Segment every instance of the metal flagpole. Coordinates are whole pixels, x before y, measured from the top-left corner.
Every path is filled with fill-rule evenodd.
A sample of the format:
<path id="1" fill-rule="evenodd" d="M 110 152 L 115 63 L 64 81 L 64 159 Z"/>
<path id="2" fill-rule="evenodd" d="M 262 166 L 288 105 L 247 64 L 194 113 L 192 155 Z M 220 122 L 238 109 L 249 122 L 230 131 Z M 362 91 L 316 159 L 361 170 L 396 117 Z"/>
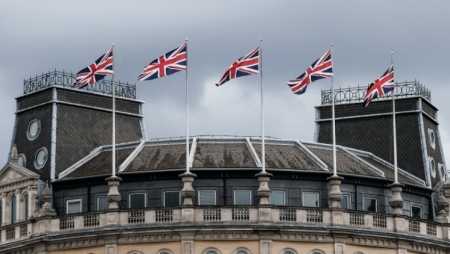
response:
<path id="1" fill-rule="evenodd" d="M 260 38 L 259 55 L 260 78 L 261 88 L 261 118 L 262 144 L 262 172 L 265 173 L 265 144 L 264 125 L 264 109 L 263 90 L 263 80 L 262 61 L 262 38 Z"/>
<path id="2" fill-rule="evenodd" d="M 397 164 L 397 151 L 396 132 L 396 127 L 395 108 L 395 78 L 394 81 L 394 87 L 392 91 L 392 95 L 393 111 L 393 131 L 394 149 L 394 166 L 395 182 L 393 183 L 398 183 Z M 391 52 L 391 68 L 393 65 L 393 52 Z"/>
<path id="3" fill-rule="evenodd" d="M 113 102 L 112 109 L 112 154 L 112 176 L 116 176 L 116 163 L 115 142 L 115 107 L 116 109 L 115 102 L 115 91 L 114 72 L 114 44 L 112 44 L 113 49 L 112 50 L 113 55 L 112 62 L 113 62 L 112 67 L 112 98 Z"/>
<path id="4" fill-rule="evenodd" d="M 334 83 L 334 73 L 332 77 L 331 75 L 331 83 L 332 91 L 331 95 L 332 99 L 332 128 L 333 148 L 333 176 L 336 176 L 337 174 L 336 151 L 336 142 L 335 123 L 335 105 Z M 333 45 L 331 42 L 330 49 L 331 57 L 333 57 Z M 333 74 L 334 72 L 334 63 L 333 65 Z"/>
<path id="5" fill-rule="evenodd" d="M 189 105 L 188 101 L 189 97 L 188 86 L 188 58 L 186 57 L 186 72 L 185 76 L 186 90 L 186 172 L 189 172 Z M 188 39 L 186 39 L 186 55 L 187 57 L 188 52 L 188 48 L 187 45 Z"/>

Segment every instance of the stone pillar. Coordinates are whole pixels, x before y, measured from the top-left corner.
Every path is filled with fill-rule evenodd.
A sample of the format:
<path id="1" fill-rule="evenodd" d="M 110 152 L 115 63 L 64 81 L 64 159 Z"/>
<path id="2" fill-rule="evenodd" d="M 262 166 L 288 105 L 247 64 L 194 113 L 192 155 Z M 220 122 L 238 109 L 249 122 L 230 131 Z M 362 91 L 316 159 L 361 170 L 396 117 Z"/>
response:
<path id="1" fill-rule="evenodd" d="M 333 176 L 327 178 L 328 181 L 330 182 L 331 188 L 328 198 L 331 202 L 331 208 L 341 208 L 341 207 L 340 203 L 343 198 L 343 194 L 341 193 L 340 188 L 341 183 L 344 178 L 337 175 L 331 175 Z"/>
<path id="2" fill-rule="evenodd" d="M 16 216 L 16 223 L 19 222 L 21 222 L 23 220 L 22 217 L 23 213 L 22 212 L 23 208 L 23 204 L 21 196 L 21 189 L 16 189 L 14 193 L 15 198 L 16 202 L 16 212 L 15 210 Z"/>
<path id="3" fill-rule="evenodd" d="M 395 182 L 388 186 L 393 194 L 392 198 L 389 202 L 389 204 L 393 210 L 393 214 L 396 215 L 403 215 L 403 210 L 402 210 L 404 203 L 401 196 L 402 188 L 403 190 L 404 185 L 397 182 Z"/>
<path id="4" fill-rule="evenodd" d="M 43 203 L 41 210 L 40 208 L 37 215 L 37 217 L 52 216 L 56 216 L 56 212 L 55 210 L 50 203 L 52 199 L 53 195 L 52 191 L 49 187 L 48 182 L 46 182 L 46 186 L 42 192 L 41 195 L 44 201 L 44 205 Z"/>
<path id="5" fill-rule="evenodd" d="M 438 201 L 437 200 L 438 211 L 438 215 L 437 215 L 435 220 L 438 222 L 443 223 L 448 223 L 449 221 L 448 212 L 445 210 L 448 209 L 448 205 L 449 207 L 447 200 L 442 194 L 440 191 Z"/>
<path id="6" fill-rule="evenodd" d="M 6 220 L 7 216 L 6 211 L 6 203 L 7 205 L 6 197 L 5 193 L 2 193 L 1 196 L 0 202 L 2 202 L 1 210 L 0 212 L 2 216 L 2 222 L 0 226 L 2 226 L 6 225 Z"/>
<path id="7" fill-rule="evenodd" d="M 190 172 L 186 172 L 179 175 L 182 179 L 183 183 L 184 183 L 183 188 L 181 191 L 182 205 L 182 216 L 181 221 L 184 222 L 194 222 L 194 207 L 193 200 L 195 197 L 195 192 L 193 188 L 192 184 L 196 175 L 196 174 Z"/>
<path id="8" fill-rule="evenodd" d="M 109 208 L 107 209 L 114 210 L 118 210 L 119 208 L 119 203 L 121 200 L 121 196 L 118 190 L 118 186 L 119 186 L 121 181 L 123 179 L 117 176 L 111 176 L 107 178 L 104 180 L 108 183 L 109 189 L 109 191 L 107 195 L 107 199 L 109 203 Z"/>
<path id="9" fill-rule="evenodd" d="M 265 172 L 261 172 L 255 175 L 256 178 L 257 176 L 259 183 L 259 187 L 257 191 L 257 196 L 259 197 L 260 201 L 259 200 L 258 217 L 260 222 L 269 222 L 272 220 L 271 215 L 271 210 L 272 206 L 269 201 L 271 191 L 268 185 L 268 183 L 270 179 L 273 175 L 271 173 Z"/>
<path id="10" fill-rule="evenodd" d="M 443 194 L 446 199 L 447 203 L 450 204 L 450 178 L 448 179 L 444 182 L 443 189 L 444 187 L 444 192 Z M 449 206 L 447 205 L 445 209 L 447 213 L 448 216 L 449 214 Z"/>

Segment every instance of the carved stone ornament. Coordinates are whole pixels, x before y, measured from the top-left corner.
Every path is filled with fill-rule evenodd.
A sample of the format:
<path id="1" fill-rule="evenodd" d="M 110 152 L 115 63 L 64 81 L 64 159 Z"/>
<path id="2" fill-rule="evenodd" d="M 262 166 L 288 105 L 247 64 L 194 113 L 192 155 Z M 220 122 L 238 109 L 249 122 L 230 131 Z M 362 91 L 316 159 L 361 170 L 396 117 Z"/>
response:
<path id="1" fill-rule="evenodd" d="M 119 207 L 118 203 L 120 202 L 121 198 L 121 196 L 118 190 L 118 186 L 119 186 L 121 181 L 123 179 L 117 176 L 111 176 L 104 180 L 107 181 L 109 187 L 109 191 L 107 195 L 107 199 L 109 203 L 109 209 L 118 209 Z"/>
<path id="2" fill-rule="evenodd" d="M 17 164 L 18 162 L 18 153 L 16 145 L 14 144 L 11 151 L 11 163 Z"/>
<path id="3" fill-rule="evenodd" d="M 260 184 L 258 189 L 257 191 L 257 195 L 260 199 L 260 201 L 259 205 L 270 205 L 269 198 L 271 194 L 271 191 L 269 187 L 268 183 L 273 175 L 271 173 L 265 172 L 261 172 L 255 175 L 255 177 L 257 177 Z"/>
<path id="4" fill-rule="evenodd" d="M 333 176 L 327 178 L 327 179 L 330 183 L 331 187 L 330 194 L 329 192 L 328 198 L 331 202 L 331 208 L 341 208 L 340 203 L 343 198 L 343 195 L 341 191 L 340 192 L 340 187 L 341 183 L 344 178 L 337 175 L 333 175 Z"/>
<path id="5" fill-rule="evenodd" d="M 403 200 L 401 196 L 402 188 L 403 190 L 404 185 L 397 182 L 398 183 L 394 183 L 388 186 L 393 194 L 393 196 L 391 200 L 390 199 L 389 204 L 393 210 L 393 214 L 397 215 L 401 215 L 403 214 L 403 210 L 402 209 L 404 204 Z"/>
<path id="6" fill-rule="evenodd" d="M 195 192 L 192 186 L 193 181 L 196 176 L 196 174 L 190 172 L 186 172 L 184 173 L 179 175 L 179 177 L 181 177 L 184 184 L 183 188 L 181 191 L 181 196 L 183 200 L 183 206 L 193 206 L 193 199 L 195 196 Z"/>

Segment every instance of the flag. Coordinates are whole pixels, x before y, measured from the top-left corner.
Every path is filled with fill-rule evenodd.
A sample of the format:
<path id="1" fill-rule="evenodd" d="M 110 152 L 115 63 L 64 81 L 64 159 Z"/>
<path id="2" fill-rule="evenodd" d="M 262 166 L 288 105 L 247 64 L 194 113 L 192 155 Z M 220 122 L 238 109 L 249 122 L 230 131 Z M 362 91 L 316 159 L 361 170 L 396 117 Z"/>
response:
<path id="1" fill-rule="evenodd" d="M 394 89 L 394 67 L 392 64 L 383 75 L 379 78 L 374 81 L 370 84 L 369 85 L 364 97 L 363 107 L 367 107 L 371 100 L 376 98 L 380 98 L 386 94 Z"/>
<path id="2" fill-rule="evenodd" d="M 258 47 L 252 51 L 248 54 L 234 62 L 224 74 L 220 80 L 216 85 L 217 86 L 223 85 L 223 84 L 232 79 L 243 76 L 257 74 L 259 73 L 259 52 L 260 48 Z"/>
<path id="3" fill-rule="evenodd" d="M 328 50 L 322 57 L 317 60 L 309 67 L 308 67 L 306 71 L 296 79 L 288 81 L 288 85 L 294 93 L 299 95 L 305 92 L 308 85 L 313 82 L 320 79 L 332 77 L 333 76 L 332 63 L 331 54 L 331 50 Z"/>
<path id="4" fill-rule="evenodd" d="M 93 84 L 98 81 L 102 79 L 107 75 L 113 74 L 113 46 L 110 50 L 99 58 L 93 63 L 76 74 L 75 81 L 73 88 L 82 88 L 89 84 Z"/>
<path id="5" fill-rule="evenodd" d="M 185 43 L 178 48 L 177 48 L 156 59 L 146 66 L 144 68 L 144 72 L 138 77 L 138 81 L 150 80 L 166 76 L 166 75 L 170 75 L 177 72 L 182 70 L 186 70 L 187 66 L 187 44 Z"/>

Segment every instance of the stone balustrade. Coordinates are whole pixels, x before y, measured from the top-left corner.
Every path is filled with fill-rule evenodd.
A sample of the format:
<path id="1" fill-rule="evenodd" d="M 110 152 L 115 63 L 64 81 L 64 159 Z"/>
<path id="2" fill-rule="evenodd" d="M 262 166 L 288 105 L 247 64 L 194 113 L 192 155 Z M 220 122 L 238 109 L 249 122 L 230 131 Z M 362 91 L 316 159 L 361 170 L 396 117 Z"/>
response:
<path id="1" fill-rule="evenodd" d="M 291 226 L 312 226 L 333 227 L 338 226 L 342 228 L 362 230 L 378 230 L 384 232 L 412 234 L 449 241 L 449 224 L 423 220 L 404 216 L 400 216 L 339 209 L 295 207 L 270 207 L 263 210 L 259 207 L 250 206 L 234 207 L 215 206 L 213 207 L 194 207 L 194 213 L 183 213 L 183 207 L 171 208 L 148 208 L 136 210 L 109 210 L 60 216 L 47 216 L 0 227 L 0 245 L 42 235 L 95 229 L 99 234 L 102 228 L 108 229 L 112 227 L 121 228 L 129 228 L 136 225 L 142 226 L 183 224 L 183 221 L 191 221 L 200 226 L 207 227 L 213 223 L 242 224 L 246 225 L 262 223 L 266 226 L 271 224 L 277 226 L 284 224 Z M 183 216 L 190 216 L 193 218 L 183 218 Z M 269 208 L 269 214 L 266 213 Z"/>

